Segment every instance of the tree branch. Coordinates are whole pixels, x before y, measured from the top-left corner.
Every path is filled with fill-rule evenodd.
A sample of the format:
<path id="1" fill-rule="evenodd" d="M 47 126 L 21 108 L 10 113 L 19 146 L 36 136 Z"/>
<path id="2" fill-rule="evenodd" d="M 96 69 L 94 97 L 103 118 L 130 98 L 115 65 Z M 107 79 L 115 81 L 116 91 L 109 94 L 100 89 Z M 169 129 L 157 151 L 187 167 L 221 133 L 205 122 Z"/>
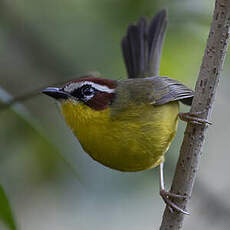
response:
<path id="1" fill-rule="evenodd" d="M 212 108 L 217 86 L 220 78 L 220 73 L 222 69 L 227 48 L 229 40 L 230 12 L 230 0 L 216 0 L 214 13 L 203 59 L 195 90 L 195 94 L 190 112 L 201 112 L 200 117 L 204 119 L 209 119 Z M 171 189 L 171 192 L 184 195 L 191 197 L 193 187 L 198 168 L 203 145 L 204 143 L 205 132 L 208 126 L 204 125 L 197 125 L 188 123 L 186 129 L 183 142 L 181 148 L 178 162 Z M 183 223 L 184 215 L 176 212 L 171 213 L 166 206 L 160 230 L 172 230 L 181 229 Z M 179 207 L 186 209 L 188 203 L 188 199 L 177 199 L 173 200 Z"/>

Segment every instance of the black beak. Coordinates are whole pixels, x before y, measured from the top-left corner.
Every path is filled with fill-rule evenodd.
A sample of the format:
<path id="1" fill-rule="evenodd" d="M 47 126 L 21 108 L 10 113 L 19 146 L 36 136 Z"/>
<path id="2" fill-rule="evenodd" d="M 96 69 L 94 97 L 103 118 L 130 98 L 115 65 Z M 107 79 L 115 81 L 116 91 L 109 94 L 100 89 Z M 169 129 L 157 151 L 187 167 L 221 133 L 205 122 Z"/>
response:
<path id="1" fill-rule="evenodd" d="M 42 93 L 43 93 L 51 97 L 52 97 L 57 100 L 63 99 L 66 100 L 71 97 L 70 96 L 67 92 L 64 92 L 61 88 L 49 87 L 47 88 L 43 90 L 42 89 Z"/>

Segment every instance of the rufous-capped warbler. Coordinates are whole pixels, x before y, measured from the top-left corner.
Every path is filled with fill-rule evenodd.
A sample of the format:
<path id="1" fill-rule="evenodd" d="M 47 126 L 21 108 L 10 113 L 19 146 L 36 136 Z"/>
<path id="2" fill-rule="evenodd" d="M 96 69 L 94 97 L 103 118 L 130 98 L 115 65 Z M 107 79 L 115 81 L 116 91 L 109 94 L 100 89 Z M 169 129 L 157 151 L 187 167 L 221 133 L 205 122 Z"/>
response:
<path id="1" fill-rule="evenodd" d="M 179 111 L 179 101 L 187 105 L 191 105 L 194 92 L 178 81 L 165 77 L 158 77 L 158 72 L 162 46 L 167 22 L 166 10 L 161 10 L 148 25 L 145 18 L 140 18 L 137 24 L 133 24 L 129 26 L 127 32 L 122 41 L 122 46 L 123 54 L 129 78 L 125 80 L 112 80 L 99 78 L 88 76 L 72 81 L 60 88 L 46 88 L 42 92 L 56 99 L 60 103 L 62 113 L 67 123 L 80 142 L 84 150 L 95 160 L 110 168 L 122 171 L 138 171 L 152 168 L 160 165 L 160 175 L 161 179 L 160 188 L 161 194 L 166 203 L 172 208 L 187 214 L 187 212 L 176 206 L 169 198 L 182 196 L 175 194 L 171 194 L 164 189 L 163 174 L 163 168 L 164 154 L 168 149 L 175 135 L 177 127 Z"/>

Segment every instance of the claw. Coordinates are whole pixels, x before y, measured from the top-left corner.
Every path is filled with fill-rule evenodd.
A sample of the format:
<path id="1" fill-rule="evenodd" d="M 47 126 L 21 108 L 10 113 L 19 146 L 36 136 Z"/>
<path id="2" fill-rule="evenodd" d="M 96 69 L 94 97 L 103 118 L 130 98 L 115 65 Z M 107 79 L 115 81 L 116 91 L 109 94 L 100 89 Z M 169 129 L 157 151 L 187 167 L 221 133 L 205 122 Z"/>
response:
<path id="1" fill-rule="evenodd" d="M 190 213 L 184 210 L 178 206 L 173 202 L 170 199 L 170 197 L 175 198 L 180 198 L 185 199 L 188 197 L 186 196 L 185 196 L 177 194 L 172 193 L 163 189 L 161 191 L 160 189 L 160 194 L 162 198 L 166 204 L 170 211 L 171 212 L 177 211 L 178 212 L 182 213 L 186 215 L 190 215 L 188 214 Z"/>
<path id="2" fill-rule="evenodd" d="M 202 125 L 206 124 L 211 125 L 213 124 L 209 121 L 205 119 L 200 118 L 197 116 L 201 114 L 204 112 L 196 112 L 192 113 L 188 112 L 189 113 L 179 113 L 179 118 L 184 121 L 189 122 L 195 124 Z"/>
<path id="3" fill-rule="evenodd" d="M 172 201 L 171 202 L 170 198 L 175 198 L 186 199 L 189 197 L 187 196 L 181 195 L 170 192 L 165 190 L 164 186 L 164 182 L 163 169 L 164 164 L 163 161 L 160 165 L 160 194 L 162 198 L 166 204 L 170 212 L 172 212 L 176 211 L 183 214 L 189 215 L 189 213 L 178 206 Z"/>
<path id="4" fill-rule="evenodd" d="M 163 189 L 161 191 L 160 189 L 160 194 L 161 196 L 165 196 L 175 198 L 180 198 L 185 199 L 188 197 L 186 195 L 182 195 L 173 193 Z"/>

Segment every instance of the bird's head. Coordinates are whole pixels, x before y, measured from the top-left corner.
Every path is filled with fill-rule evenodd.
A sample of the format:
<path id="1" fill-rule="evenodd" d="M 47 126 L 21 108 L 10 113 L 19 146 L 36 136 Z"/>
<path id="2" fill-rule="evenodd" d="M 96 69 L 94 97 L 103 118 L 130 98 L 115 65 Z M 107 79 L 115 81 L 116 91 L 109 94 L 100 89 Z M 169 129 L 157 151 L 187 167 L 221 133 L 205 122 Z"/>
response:
<path id="1" fill-rule="evenodd" d="M 79 79 L 69 82 L 61 88 L 51 87 L 46 88 L 42 92 L 47 95 L 59 101 L 61 104 L 70 103 L 77 105 L 78 104 L 83 104 L 94 110 L 103 110 L 107 108 L 112 102 L 115 96 L 115 89 L 117 86 L 117 82 L 113 80 L 91 77 L 84 77 Z"/>

